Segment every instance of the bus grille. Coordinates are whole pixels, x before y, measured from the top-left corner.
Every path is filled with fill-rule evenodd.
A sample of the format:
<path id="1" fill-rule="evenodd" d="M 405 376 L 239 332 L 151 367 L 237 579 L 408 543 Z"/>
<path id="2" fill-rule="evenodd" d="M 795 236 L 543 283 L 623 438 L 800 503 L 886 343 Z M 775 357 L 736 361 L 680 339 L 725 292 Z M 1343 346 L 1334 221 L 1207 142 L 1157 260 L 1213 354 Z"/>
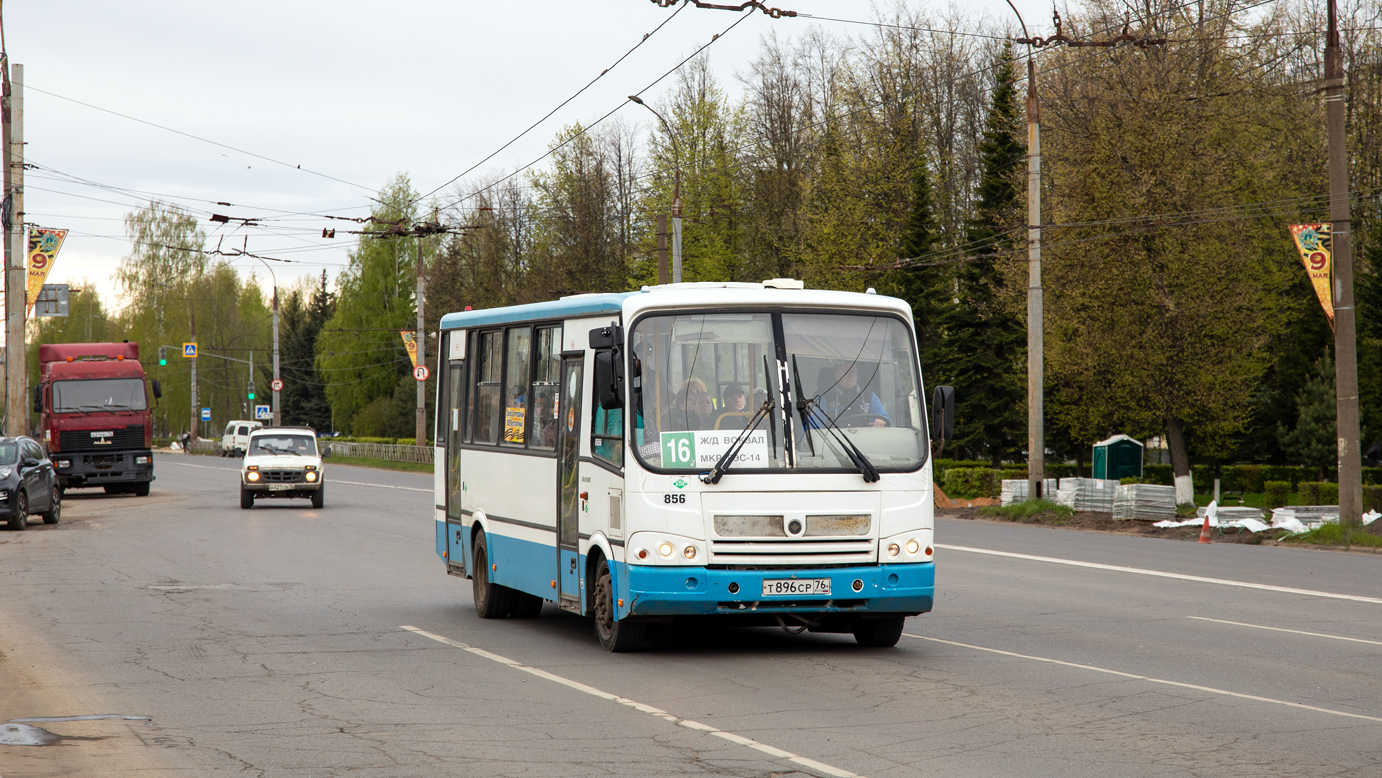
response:
<path id="1" fill-rule="evenodd" d="M 106 451 L 144 448 L 144 425 L 134 425 L 125 427 L 109 427 L 81 430 L 62 430 L 59 437 L 60 451 L 64 453 L 90 451 Z"/>
<path id="2" fill-rule="evenodd" d="M 710 544 L 710 563 L 714 565 L 795 566 L 814 566 L 871 563 L 877 559 L 877 540 L 865 537 L 852 538 L 817 538 L 748 540 L 744 539 L 713 539 Z"/>

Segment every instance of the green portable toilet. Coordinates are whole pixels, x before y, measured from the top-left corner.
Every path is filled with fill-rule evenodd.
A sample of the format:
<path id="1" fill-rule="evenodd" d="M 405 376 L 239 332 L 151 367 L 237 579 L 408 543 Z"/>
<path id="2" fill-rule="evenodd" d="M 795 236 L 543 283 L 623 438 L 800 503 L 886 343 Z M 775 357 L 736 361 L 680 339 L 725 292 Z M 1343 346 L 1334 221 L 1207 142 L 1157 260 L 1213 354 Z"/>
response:
<path id="1" fill-rule="evenodd" d="M 1143 473 L 1143 444 L 1124 434 L 1119 434 L 1093 445 L 1093 477 L 1097 479 L 1120 479 L 1126 477 L 1141 477 Z"/>

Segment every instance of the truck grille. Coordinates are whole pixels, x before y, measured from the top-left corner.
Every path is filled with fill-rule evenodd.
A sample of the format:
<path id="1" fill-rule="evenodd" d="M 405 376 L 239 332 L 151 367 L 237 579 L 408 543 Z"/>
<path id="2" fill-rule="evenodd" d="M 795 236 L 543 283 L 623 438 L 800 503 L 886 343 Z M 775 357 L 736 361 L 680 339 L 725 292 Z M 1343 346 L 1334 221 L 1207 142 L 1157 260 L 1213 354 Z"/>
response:
<path id="1" fill-rule="evenodd" d="M 145 448 L 145 437 L 143 424 L 124 427 L 104 427 L 80 430 L 62 430 L 59 437 L 60 451 L 66 453 L 88 451 L 109 451 Z"/>
<path id="2" fill-rule="evenodd" d="M 260 470 L 261 478 L 262 482 L 277 483 L 294 483 L 303 481 L 304 472 L 300 470 L 287 470 L 280 469 L 276 470 Z"/>

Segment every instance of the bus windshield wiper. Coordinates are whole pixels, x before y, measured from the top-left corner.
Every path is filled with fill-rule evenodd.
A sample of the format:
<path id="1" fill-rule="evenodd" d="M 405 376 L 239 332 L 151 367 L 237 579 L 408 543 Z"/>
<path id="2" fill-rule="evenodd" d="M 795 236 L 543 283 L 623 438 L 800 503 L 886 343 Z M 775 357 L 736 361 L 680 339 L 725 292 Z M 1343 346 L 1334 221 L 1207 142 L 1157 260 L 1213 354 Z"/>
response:
<path id="1" fill-rule="evenodd" d="M 814 442 L 811 432 L 811 426 L 808 420 L 808 402 L 805 398 L 803 385 L 801 379 L 796 355 L 792 354 L 793 382 L 797 391 L 797 399 L 796 403 L 802 423 L 802 429 L 812 456 L 817 456 L 814 446 Z"/>
<path id="2" fill-rule="evenodd" d="M 804 402 L 804 412 L 809 412 L 813 414 L 812 418 L 822 422 L 827 430 L 831 432 L 831 436 L 841 447 L 854 465 L 861 473 L 866 483 L 873 483 L 880 480 L 880 476 L 876 468 L 862 451 L 841 431 L 832 418 L 816 404 L 814 400 Z"/>
<path id="3" fill-rule="evenodd" d="M 749 436 L 773 408 L 774 403 L 766 399 L 750 421 L 730 445 L 711 471 L 701 474 L 698 478 L 705 484 L 716 484 L 733 463 L 739 451 L 746 442 Z"/>

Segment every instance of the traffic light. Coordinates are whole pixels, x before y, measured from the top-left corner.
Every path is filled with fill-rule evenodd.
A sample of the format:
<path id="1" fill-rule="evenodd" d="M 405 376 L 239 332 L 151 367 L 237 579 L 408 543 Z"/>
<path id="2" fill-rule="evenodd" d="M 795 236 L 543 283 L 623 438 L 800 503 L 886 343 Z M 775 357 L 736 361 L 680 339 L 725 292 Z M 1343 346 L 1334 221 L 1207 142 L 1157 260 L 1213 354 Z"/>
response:
<path id="1" fill-rule="evenodd" d="M 167 366 L 167 356 L 166 347 L 160 346 L 158 350 L 158 357 L 160 366 Z"/>
<path id="2" fill-rule="evenodd" d="M 248 400 L 255 400 L 255 390 L 254 383 L 251 381 L 248 385 Z"/>

